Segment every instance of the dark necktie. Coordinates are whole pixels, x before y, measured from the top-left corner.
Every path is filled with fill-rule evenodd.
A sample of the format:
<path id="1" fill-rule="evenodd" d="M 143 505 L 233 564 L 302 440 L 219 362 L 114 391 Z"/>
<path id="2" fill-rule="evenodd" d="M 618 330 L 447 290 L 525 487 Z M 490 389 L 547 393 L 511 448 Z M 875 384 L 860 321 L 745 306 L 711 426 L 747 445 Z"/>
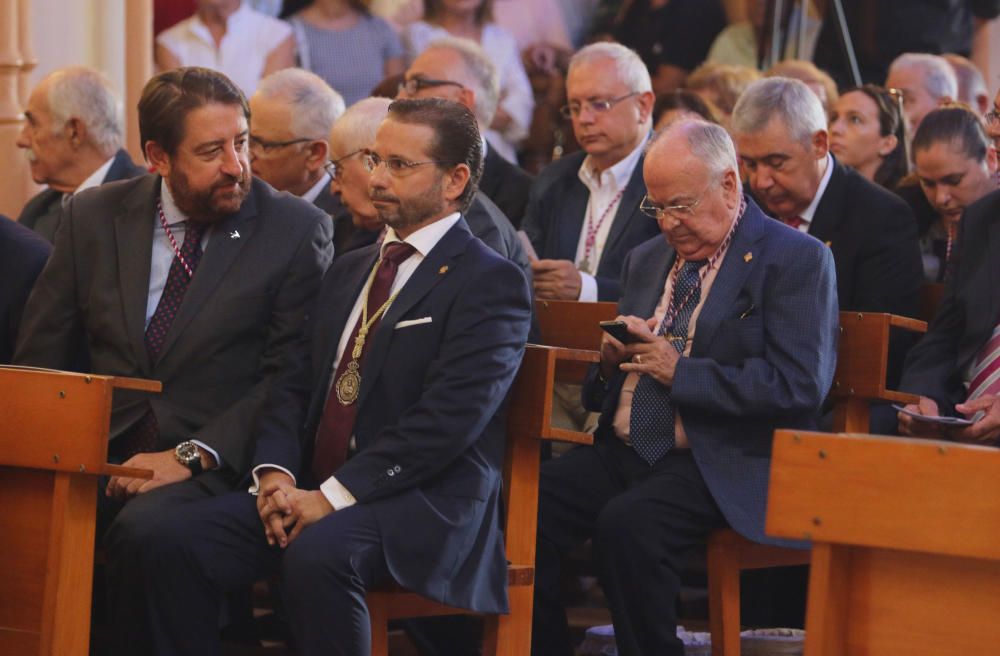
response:
<path id="1" fill-rule="evenodd" d="M 172 261 L 164 288 L 154 313 L 146 329 L 144 341 L 151 361 L 155 364 L 173 320 L 180 306 L 191 279 L 188 273 L 189 268 L 193 276 L 202 256 L 201 241 L 208 226 L 204 224 L 187 221 L 185 225 L 185 235 L 179 258 L 176 254 Z M 154 413 L 147 403 L 147 409 L 143 416 L 122 435 L 116 439 L 112 450 L 124 461 L 137 453 L 150 451 L 154 448 L 158 434 L 158 424 Z"/>
<path id="2" fill-rule="evenodd" d="M 652 466 L 675 445 L 675 409 L 671 401 L 670 390 L 649 375 L 640 375 L 633 394 L 630 417 L 630 441 L 636 453 Z M 676 276 L 669 306 L 657 333 L 663 336 L 666 329 L 670 328 L 669 342 L 680 354 L 684 351 L 691 317 L 700 300 L 701 286 L 700 270 L 708 260 L 684 262 Z M 672 326 L 666 326 L 666 320 L 674 314 Z"/>
<path id="3" fill-rule="evenodd" d="M 800 216 L 793 216 L 786 220 L 785 223 L 792 228 L 797 230 L 803 225 L 807 223 L 805 219 Z"/>
<path id="4" fill-rule="evenodd" d="M 351 435 L 353 434 L 358 405 L 357 396 L 360 390 L 360 378 L 355 379 L 356 384 L 341 385 L 342 378 L 354 362 L 360 377 L 363 371 L 363 365 L 381 317 L 375 318 L 369 326 L 359 358 L 355 363 L 352 352 L 364 320 L 363 312 L 355 324 L 336 369 L 317 432 L 311 470 L 317 484 L 321 483 L 331 476 L 345 461 Z M 373 315 L 390 299 L 390 291 L 400 264 L 411 256 L 416 250 L 409 243 L 394 241 L 383 246 L 383 254 L 367 296 L 368 317 L 371 321 Z"/>

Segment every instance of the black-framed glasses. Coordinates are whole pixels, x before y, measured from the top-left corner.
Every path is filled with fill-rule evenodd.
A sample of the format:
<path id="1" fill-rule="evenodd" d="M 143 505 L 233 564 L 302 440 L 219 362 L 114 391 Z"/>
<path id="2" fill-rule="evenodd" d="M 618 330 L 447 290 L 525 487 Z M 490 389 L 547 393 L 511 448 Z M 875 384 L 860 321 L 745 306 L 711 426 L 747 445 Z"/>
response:
<path id="1" fill-rule="evenodd" d="M 623 100 L 639 95 L 639 92 L 632 92 L 618 97 L 607 99 L 596 99 L 580 101 L 574 101 L 560 108 L 560 112 L 563 117 L 570 119 L 579 115 L 585 108 L 594 113 L 604 113 Z"/>
<path id="2" fill-rule="evenodd" d="M 984 116 L 985 122 L 992 127 L 1000 127 L 1000 112 L 995 108 L 986 113 Z"/>
<path id="3" fill-rule="evenodd" d="M 654 219 L 660 220 L 665 213 L 678 221 L 682 221 L 689 218 L 693 215 L 695 208 L 700 204 L 701 198 L 699 198 L 690 203 L 671 205 L 667 206 L 651 201 L 648 196 L 644 196 L 640 204 L 640 211 Z"/>
<path id="4" fill-rule="evenodd" d="M 452 165 L 452 162 L 437 160 L 410 161 L 397 157 L 389 157 L 384 159 L 375 152 L 367 151 L 361 160 L 365 168 L 369 173 L 373 173 L 380 166 L 384 164 L 392 176 L 399 176 L 419 166 L 430 164 L 443 165 Z"/>
<path id="5" fill-rule="evenodd" d="M 285 141 L 271 141 L 250 134 L 249 141 L 249 147 L 251 151 L 258 150 L 266 154 L 269 154 L 282 148 L 301 143 L 316 141 L 311 138 L 298 138 Z"/>
<path id="6" fill-rule="evenodd" d="M 338 177 L 338 172 L 342 170 L 340 163 L 345 161 L 352 157 L 365 152 L 366 149 L 362 148 L 354 151 L 334 160 L 328 161 L 325 166 L 328 173 L 335 179 Z"/>
<path id="7" fill-rule="evenodd" d="M 403 81 L 398 84 L 398 93 L 405 93 L 408 95 L 414 95 L 423 89 L 444 86 L 454 86 L 460 88 L 466 88 L 462 84 L 449 80 L 442 80 L 419 77 L 415 77 Z"/>

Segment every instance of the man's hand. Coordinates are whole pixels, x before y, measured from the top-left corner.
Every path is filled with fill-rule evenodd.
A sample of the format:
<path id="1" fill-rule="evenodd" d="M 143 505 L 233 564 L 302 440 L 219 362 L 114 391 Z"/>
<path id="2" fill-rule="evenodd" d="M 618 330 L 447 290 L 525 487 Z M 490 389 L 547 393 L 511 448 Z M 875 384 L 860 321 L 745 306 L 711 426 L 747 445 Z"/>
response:
<path id="1" fill-rule="evenodd" d="M 191 471 L 177 460 L 173 449 L 167 451 L 137 454 L 124 462 L 122 466 L 153 470 L 153 479 L 145 479 L 126 477 L 112 477 L 106 488 L 106 496 L 125 501 L 138 494 L 144 493 L 161 486 L 182 481 L 191 477 Z"/>
<path id="2" fill-rule="evenodd" d="M 535 293 L 537 298 L 547 300 L 575 300 L 579 298 L 582 286 L 582 280 L 581 275 L 572 261 L 566 260 L 540 259 L 531 263 Z"/>
<path id="3" fill-rule="evenodd" d="M 608 333 L 602 331 L 602 340 L 600 346 L 601 362 L 600 360 L 601 374 L 605 380 L 609 380 L 616 372 L 620 364 L 628 358 L 624 344 Z M 620 315 L 616 317 L 616 321 L 625 321 L 627 324 L 629 317 Z"/>
<path id="4" fill-rule="evenodd" d="M 669 387 L 673 385 L 676 367 L 681 356 L 666 338 L 655 334 L 659 321 L 655 317 L 644 321 L 635 317 L 626 317 L 630 332 L 639 337 L 638 341 L 625 347 L 626 354 L 631 357 L 631 361 L 620 365 L 621 370 L 649 375 L 663 385 Z"/>
<path id="5" fill-rule="evenodd" d="M 900 411 L 897 416 L 898 420 L 898 429 L 900 434 L 908 436 L 935 439 L 949 439 L 949 434 L 944 425 L 918 420 Z M 939 416 L 939 411 L 936 401 L 926 397 L 920 397 L 918 404 L 911 404 L 904 407 L 907 411 L 926 416 Z"/>
<path id="6" fill-rule="evenodd" d="M 292 508 L 291 521 L 293 527 L 288 537 L 288 544 L 295 540 L 304 528 L 318 521 L 335 510 L 322 492 L 318 490 L 312 491 L 296 490 L 289 492 L 288 500 Z"/>
<path id="7" fill-rule="evenodd" d="M 273 546 L 277 544 L 283 548 L 287 546 L 288 540 L 286 530 L 291 524 L 292 508 L 288 500 L 288 495 L 296 489 L 294 479 L 285 472 L 277 469 L 265 469 L 259 476 L 259 480 L 257 500 L 257 509 L 264 527 L 266 537 L 269 545 Z"/>
<path id="8" fill-rule="evenodd" d="M 954 428 L 950 434 L 958 441 L 976 444 L 993 444 L 1000 436 L 1000 396 L 994 395 L 988 395 L 963 404 L 956 405 L 956 410 L 971 419 L 977 413 L 981 411 L 985 413 L 980 419 L 973 424 L 962 428 Z"/>

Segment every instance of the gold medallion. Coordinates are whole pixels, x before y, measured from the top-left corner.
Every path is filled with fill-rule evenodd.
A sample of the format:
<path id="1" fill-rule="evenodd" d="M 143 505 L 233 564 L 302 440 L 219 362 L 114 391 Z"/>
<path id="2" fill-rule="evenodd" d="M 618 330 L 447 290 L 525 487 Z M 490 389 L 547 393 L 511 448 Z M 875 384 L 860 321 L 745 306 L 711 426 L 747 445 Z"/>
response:
<path id="1" fill-rule="evenodd" d="M 357 361 L 352 360 L 349 364 L 336 383 L 336 392 L 338 401 L 345 406 L 350 405 L 356 401 L 359 395 L 361 380 Z"/>

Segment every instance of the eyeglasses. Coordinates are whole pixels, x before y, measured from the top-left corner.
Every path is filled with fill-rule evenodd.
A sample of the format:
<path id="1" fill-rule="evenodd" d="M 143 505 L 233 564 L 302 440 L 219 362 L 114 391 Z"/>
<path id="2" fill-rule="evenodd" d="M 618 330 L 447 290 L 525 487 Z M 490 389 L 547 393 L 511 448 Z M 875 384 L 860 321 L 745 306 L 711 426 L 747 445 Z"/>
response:
<path id="1" fill-rule="evenodd" d="M 661 220 L 663 215 L 667 214 L 677 221 L 683 221 L 691 217 L 695 208 L 699 205 L 701 198 L 696 200 L 691 203 L 666 206 L 651 201 L 647 195 L 643 197 L 640 206 L 640 210 L 646 215 L 657 220 Z"/>
<path id="2" fill-rule="evenodd" d="M 560 112 L 564 118 L 572 118 L 580 115 L 585 107 L 594 113 L 604 113 L 623 100 L 639 95 L 639 92 L 632 92 L 621 96 L 609 99 L 605 99 L 585 100 L 581 102 L 574 101 L 560 108 Z"/>
<path id="3" fill-rule="evenodd" d="M 985 122 L 992 127 L 1000 127 L 1000 112 L 996 109 L 992 109 L 984 115 Z"/>
<path id="4" fill-rule="evenodd" d="M 259 150 L 266 154 L 269 154 L 276 150 L 292 145 L 314 141 L 312 138 L 300 138 L 284 141 L 271 141 L 252 135 L 249 138 L 249 147 L 251 151 Z"/>
<path id="5" fill-rule="evenodd" d="M 400 82 L 398 86 L 398 93 L 404 92 L 408 95 L 413 95 L 426 88 L 431 88 L 441 86 L 454 86 L 460 88 L 466 88 L 461 83 L 448 80 L 439 80 L 419 77 L 416 77 Z"/>
<path id="6" fill-rule="evenodd" d="M 397 157 L 391 157 L 384 159 L 376 153 L 367 151 L 361 160 L 366 170 L 370 173 L 374 173 L 377 168 L 384 164 L 387 168 L 390 174 L 394 176 L 400 176 L 416 167 L 429 164 L 444 165 L 450 165 L 454 163 L 438 160 L 410 161 Z"/>
<path id="7" fill-rule="evenodd" d="M 365 148 L 361 148 L 345 155 L 335 160 L 328 161 L 325 166 L 326 170 L 334 179 L 338 179 L 338 173 L 344 168 L 339 164 L 342 162 L 361 153 L 365 152 Z"/>

